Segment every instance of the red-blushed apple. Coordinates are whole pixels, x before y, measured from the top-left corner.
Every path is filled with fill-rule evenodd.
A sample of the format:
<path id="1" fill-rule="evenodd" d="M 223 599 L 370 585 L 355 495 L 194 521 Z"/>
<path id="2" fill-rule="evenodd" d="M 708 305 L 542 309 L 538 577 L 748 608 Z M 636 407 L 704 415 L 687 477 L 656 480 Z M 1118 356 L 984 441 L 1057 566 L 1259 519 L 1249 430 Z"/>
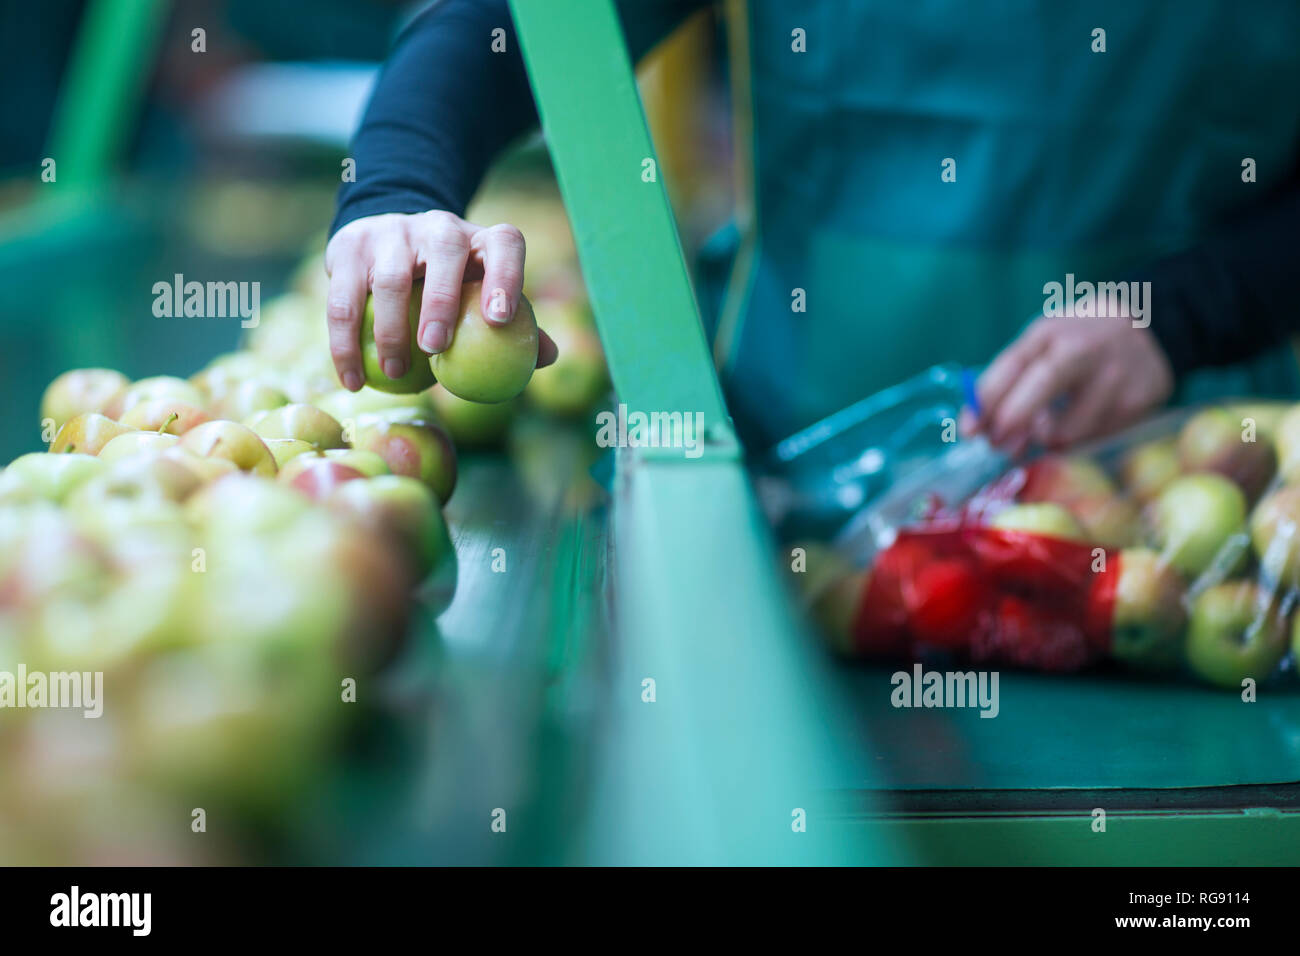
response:
<path id="1" fill-rule="evenodd" d="M 1144 503 L 1154 500 L 1165 487 L 1183 473 L 1179 458 L 1177 441 L 1174 437 L 1146 442 L 1137 446 L 1126 455 L 1121 466 L 1122 482 L 1127 493 L 1137 501 Z"/>
<path id="2" fill-rule="evenodd" d="M 1275 596 L 1250 581 L 1230 581 L 1212 587 L 1200 594 L 1193 603 L 1187 638 L 1187 660 L 1192 670 L 1203 679 L 1226 688 L 1239 689 L 1247 677 L 1261 683 L 1271 674 L 1286 653 L 1289 635 L 1285 620 L 1276 605 Z"/>
<path id="3" fill-rule="evenodd" d="M 167 399 L 198 408 L 204 407 L 204 397 L 197 387 L 183 379 L 172 376 L 154 376 L 135 381 L 122 390 L 107 403 L 104 413 L 110 417 L 118 419 L 139 404 L 158 399 Z"/>
<path id="4" fill-rule="evenodd" d="M 408 422 L 394 423 L 373 420 L 364 416 L 356 422 L 353 444 L 355 448 L 375 453 L 384 460 L 393 474 L 416 478 L 431 487 L 444 505 L 454 490 L 457 474 L 457 458 L 453 444 L 443 429 L 431 421 L 422 423 Z"/>
<path id="5" fill-rule="evenodd" d="M 372 452 L 355 449 L 330 449 L 323 451 L 311 448 L 310 452 L 294 457 L 283 467 L 278 476 L 279 481 L 291 483 L 304 471 L 321 461 L 335 462 L 355 469 L 368 478 L 392 473 L 384 459 Z"/>
<path id="6" fill-rule="evenodd" d="M 69 370 L 52 381 L 43 394 L 40 407 L 41 420 L 51 419 L 56 429 L 74 417 L 88 413 L 100 413 L 115 396 L 129 385 L 129 378 L 114 370 L 99 368 Z"/>
<path id="7" fill-rule="evenodd" d="M 179 436 L 196 426 L 210 420 L 210 416 L 200 408 L 168 398 L 146 400 L 122 414 L 121 423 L 141 430 L 154 432 L 165 431 L 173 435 Z"/>
<path id="8" fill-rule="evenodd" d="M 159 453 L 177 446 L 180 440 L 177 436 L 166 432 L 146 431 L 136 431 L 120 435 L 107 443 L 101 450 L 98 457 L 110 464 L 136 455 L 147 453 Z"/>
<path id="9" fill-rule="evenodd" d="M 1229 404 L 1226 409 L 1243 428 L 1248 424 L 1253 424 L 1255 432 L 1259 440 L 1274 444 L 1282 418 L 1291 407 L 1290 403 L 1279 401 L 1259 401 Z"/>
<path id="10" fill-rule="evenodd" d="M 257 412 L 246 421 L 247 425 L 263 439 L 298 439 L 321 449 L 344 447 L 343 429 L 339 422 L 327 413 L 312 405 L 299 403 L 281 406 L 272 410 Z"/>
<path id="11" fill-rule="evenodd" d="M 603 350 L 595 329 L 590 324 L 570 316 L 562 309 L 549 313 L 555 319 L 546 325 L 546 330 L 558 347 L 558 358 L 551 366 L 535 371 L 525 390 L 525 395 L 534 406 L 551 414 L 563 417 L 580 417 L 590 412 L 609 390 L 610 383 Z"/>
<path id="12" fill-rule="evenodd" d="M 1240 487 L 1218 473 L 1204 472 L 1181 477 L 1170 483 L 1151 506 L 1150 520 L 1155 540 L 1164 560 L 1189 577 L 1195 577 L 1210 568 L 1219 553 L 1233 536 L 1243 531 L 1246 519 L 1246 501 Z"/>
<path id="13" fill-rule="evenodd" d="M 404 374 L 394 380 L 386 375 L 381 366 L 374 331 L 375 318 L 373 297 L 368 298 L 360 331 L 360 344 L 366 385 L 383 392 L 399 394 L 409 394 L 423 391 L 433 385 L 434 379 L 428 355 L 420 349 L 417 339 L 418 326 L 423 290 L 423 280 L 417 280 L 411 289 L 408 306 L 408 335 L 407 368 Z"/>
<path id="14" fill-rule="evenodd" d="M 1274 440 L 1279 466 L 1279 472 L 1284 481 L 1289 484 L 1300 483 L 1300 403 L 1290 407 L 1282 416 L 1275 426 Z"/>
<path id="15" fill-rule="evenodd" d="M 1267 440 L 1262 440 L 1243 426 L 1242 420 L 1224 408 L 1210 408 L 1197 413 L 1184 424 L 1177 440 L 1180 464 L 1184 472 L 1211 472 L 1220 474 L 1237 484 L 1251 501 L 1255 499 L 1267 485 L 1275 470 L 1276 463 L 1273 447 Z"/>
<path id="16" fill-rule="evenodd" d="M 272 453 L 277 465 L 278 473 L 282 473 L 286 465 L 295 458 L 307 453 L 314 453 L 318 450 L 316 446 L 300 439 L 288 438 L 264 438 L 264 442 Z"/>
<path id="17" fill-rule="evenodd" d="M 1183 605 L 1184 583 L 1178 572 L 1162 560 L 1159 554 L 1148 548 L 1127 548 L 1119 554 L 1118 578 L 1115 588 L 1111 630 L 1111 655 L 1122 662 L 1143 669 L 1169 669 L 1178 665 L 1182 658 L 1182 642 L 1187 615 Z"/>
<path id="18" fill-rule="evenodd" d="M 104 471 L 106 466 L 100 459 L 92 455 L 73 453 L 56 454 L 48 452 L 37 452 L 21 456 L 13 461 L 4 471 L 4 475 L 19 479 L 38 496 L 52 502 L 62 502 L 75 488 Z"/>
<path id="19" fill-rule="evenodd" d="M 1300 587 L 1300 486 L 1288 485 L 1277 489 L 1261 500 L 1252 513 L 1250 523 L 1252 545 L 1264 578 L 1270 583 L 1284 587 Z"/>
<path id="20" fill-rule="evenodd" d="M 361 481 L 346 482 L 337 487 L 327 500 L 332 507 L 365 525 L 388 540 L 396 542 L 406 557 L 417 581 L 421 579 L 455 553 L 436 496 L 426 485 L 412 478 L 396 475 L 388 475 Z"/>
<path id="21" fill-rule="evenodd" d="M 233 462 L 243 471 L 269 476 L 275 476 L 277 469 L 274 457 L 260 437 L 249 428 L 234 422 L 218 420 L 202 424 L 188 432 L 180 439 L 180 446 L 201 456 L 224 458 Z"/>
<path id="22" fill-rule="evenodd" d="M 162 452 L 162 456 L 180 463 L 197 476 L 202 483 L 206 483 L 229 474 L 239 472 L 238 466 L 233 462 L 223 458 L 210 458 L 199 455 L 185 448 L 179 446 Z"/>
<path id="23" fill-rule="evenodd" d="M 289 396 L 276 386 L 263 380 L 249 380 L 238 383 L 231 390 L 213 397 L 210 404 L 210 409 L 215 418 L 233 421 L 242 421 L 259 411 L 275 409 L 289 403 Z"/>
<path id="24" fill-rule="evenodd" d="M 96 455 L 114 438 L 135 430 L 99 413 L 87 413 L 68 420 L 59 430 L 50 446 L 50 451 L 56 453 L 73 452 L 92 455 Z"/>
<path id="25" fill-rule="evenodd" d="M 515 313 L 505 325 L 488 324 L 481 311 L 482 282 L 468 282 L 462 286 L 459 313 L 451 344 L 431 360 L 433 372 L 439 382 L 452 393 L 466 400 L 484 403 L 500 403 L 514 398 L 524 390 L 536 366 L 539 339 L 537 326 L 531 304 L 521 294 Z"/>
<path id="26" fill-rule="evenodd" d="M 336 488 L 347 482 L 365 478 L 364 474 L 356 469 L 321 456 L 321 458 L 306 459 L 306 464 L 287 484 L 303 493 L 309 498 L 315 501 L 325 500 Z"/>
<path id="27" fill-rule="evenodd" d="M 1116 490 L 1114 484 L 1102 468 L 1092 460 L 1079 456 L 1060 456 L 1052 455 L 1037 459 L 1025 467 L 1024 483 L 1017 497 L 1019 501 L 1027 503 L 1053 503 L 1067 507 L 1079 499 L 1113 494 Z"/>
<path id="28" fill-rule="evenodd" d="M 485 404 L 467 401 L 452 394 L 440 385 L 435 385 L 427 392 L 439 422 L 446 427 L 457 447 L 491 448 L 500 446 L 517 412 L 517 403 L 513 401 L 491 404 Z"/>
<path id="29" fill-rule="evenodd" d="M 1110 548 L 1124 548 L 1137 544 L 1140 536 L 1141 523 L 1139 509 L 1131 500 L 1117 495 L 1102 495 L 1079 498 L 1072 502 L 1068 509 L 1079 523 L 1085 539 Z"/>
<path id="30" fill-rule="evenodd" d="M 1001 511 L 989 522 L 990 526 L 1002 530 L 1027 532 L 1045 536 L 1078 541 L 1084 540 L 1084 533 L 1078 522 L 1064 506 L 1049 502 L 1035 502 L 1009 506 Z"/>

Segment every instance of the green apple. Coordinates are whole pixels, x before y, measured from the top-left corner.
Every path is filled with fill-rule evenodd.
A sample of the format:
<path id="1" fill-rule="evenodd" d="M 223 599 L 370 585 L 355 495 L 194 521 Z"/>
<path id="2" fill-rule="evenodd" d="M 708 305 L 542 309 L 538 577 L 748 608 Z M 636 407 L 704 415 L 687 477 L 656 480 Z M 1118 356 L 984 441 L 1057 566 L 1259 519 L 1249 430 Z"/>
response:
<path id="1" fill-rule="evenodd" d="M 98 413 L 85 413 L 68 420 L 59 430 L 51 444 L 50 451 L 56 453 L 72 452 L 85 454 L 96 455 L 114 438 L 135 431 L 132 428 Z"/>
<path id="2" fill-rule="evenodd" d="M 118 436 L 107 443 L 99 453 L 99 457 L 109 464 L 143 453 L 159 453 L 177 446 L 180 440 L 176 435 L 165 432 L 147 431 L 135 431 Z"/>
<path id="3" fill-rule="evenodd" d="M 1121 468 L 1122 481 L 1128 494 L 1139 502 L 1146 503 L 1155 499 L 1164 488 L 1182 473 L 1177 440 L 1172 437 L 1144 443 L 1135 447 L 1124 459 Z"/>
<path id="4" fill-rule="evenodd" d="M 1143 668 L 1166 669 L 1176 666 L 1181 660 L 1186 613 L 1183 604 L 1184 584 L 1179 574 L 1154 551 L 1146 548 L 1131 548 L 1121 551 L 1112 615 L 1112 655 L 1120 661 Z"/>
<path id="5" fill-rule="evenodd" d="M 75 369 L 61 374 L 52 381 L 43 394 L 40 407 L 41 420 L 52 419 L 56 429 L 74 417 L 88 413 L 100 413 L 115 396 L 127 388 L 130 379 L 115 370 L 99 368 Z"/>
<path id="6" fill-rule="evenodd" d="M 1274 670 L 1286 652 L 1289 637 L 1284 617 L 1279 612 L 1270 594 L 1249 581 L 1230 581 L 1209 588 L 1194 600 L 1187 637 L 1187 660 L 1193 671 L 1207 681 L 1228 688 L 1239 689 L 1246 678 L 1262 681 Z"/>
<path id="7" fill-rule="evenodd" d="M 528 400 L 535 406 L 551 414 L 567 417 L 577 417 L 587 414 L 608 392 L 610 383 L 601 343 L 593 327 L 574 318 L 567 318 L 547 325 L 546 330 L 558 347 L 558 357 L 553 365 L 535 371 L 525 390 Z"/>
<path id="8" fill-rule="evenodd" d="M 413 394 L 391 394 L 364 387 L 355 393 L 342 389 L 332 391 L 315 399 L 312 404 L 331 415 L 335 420 L 345 425 L 349 422 L 354 422 L 363 415 L 381 412 L 391 409 L 416 409 L 423 417 L 433 415 L 427 391 Z"/>
<path id="9" fill-rule="evenodd" d="M 1250 523 L 1252 545 L 1264 576 L 1269 582 L 1288 587 L 1300 586 L 1300 486 L 1289 485 L 1279 488 L 1261 500 L 1252 513 Z"/>
<path id="10" fill-rule="evenodd" d="M 202 424 L 188 432 L 180 439 L 180 446 L 203 457 L 225 458 L 237 465 L 242 471 L 271 476 L 276 474 L 277 468 L 273 454 L 259 436 L 249 428 L 234 422 L 218 420 Z"/>
<path id="11" fill-rule="evenodd" d="M 857 570 L 833 549 L 819 542 L 801 542 L 791 547 L 802 549 L 804 553 L 803 570 L 790 572 L 800 596 L 800 602 L 811 615 L 820 633 L 835 652 L 849 654 L 854 650 L 853 625 L 865 591 L 869 571 Z"/>
<path id="12" fill-rule="evenodd" d="M 407 371 L 397 379 L 389 378 L 382 369 L 374 336 L 375 318 L 373 297 L 368 299 L 360 332 L 360 341 L 366 385 L 383 392 L 405 394 L 420 392 L 430 387 L 435 380 L 428 356 L 419 347 L 417 335 L 424 281 L 416 281 L 411 290 L 408 308 L 408 342 Z"/>
<path id="13" fill-rule="evenodd" d="M 257 412 L 247 420 L 246 424 L 263 439 L 298 439 L 322 449 L 344 447 L 343 428 L 336 419 L 316 406 L 298 403 L 285 405 L 272 410 Z"/>
<path id="14" fill-rule="evenodd" d="M 451 344 L 431 360 L 433 372 L 440 383 L 454 394 L 466 400 L 484 403 L 498 403 L 512 399 L 524 390 L 536 366 L 538 350 L 538 330 L 531 305 L 522 294 L 514 316 L 504 325 L 488 324 L 481 311 L 482 282 L 471 282 L 463 285 L 459 313 Z"/>
<path id="15" fill-rule="evenodd" d="M 201 483 L 206 483 L 229 474 L 238 473 L 239 469 L 233 462 L 223 458 L 212 458 L 201 456 L 180 445 L 162 452 L 161 456 L 182 464 L 198 477 Z"/>
<path id="16" fill-rule="evenodd" d="M 264 438 L 263 440 L 275 459 L 278 473 L 282 473 L 288 462 L 301 455 L 317 451 L 316 446 L 300 439 L 290 438 Z"/>
<path id="17" fill-rule="evenodd" d="M 1109 548 L 1124 548 L 1137 544 L 1141 525 L 1139 509 L 1131 500 L 1112 494 L 1079 498 L 1072 502 L 1068 509 L 1078 522 L 1087 541 L 1097 543 Z"/>
<path id="18" fill-rule="evenodd" d="M 209 483 L 195 492 L 185 503 L 186 518 L 191 525 L 202 531 L 245 540 L 283 531 L 291 526 L 311 509 L 311 503 L 296 491 L 277 481 L 266 481 L 252 474 L 236 473 Z"/>
<path id="19" fill-rule="evenodd" d="M 1290 407 L 1282 416 L 1275 426 L 1274 440 L 1279 466 L 1279 471 L 1284 481 L 1290 484 L 1300 482 L 1300 403 Z"/>
<path id="20" fill-rule="evenodd" d="M 1184 424 L 1178 439 L 1178 449 L 1181 468 L 1185 472 L 1212 472 L 1220 474 L 1237 484 L 1251 501 L 1258 496 L 1267 485 L 1275 470 L 1276 462 L 1272 444 L 1247 430 L 1243 425 L 1243 420 L 1225 408 L 1210 408 L 1197 413 Z"/>
<path id="21" fill-rule="evenodd" d="M 265 365 L 262 359 L 247 351 L 236 351 L 220 355 L 188 380 L 209 400 L 228 393 L 239 383 L 264 376 L 265 372 Z"/>
<path id="22" fill-rule="evenodd" d="M 380 455 L 393 474 L 416 478 L 428 485 L 444 505 L 451 495 L 457 478 L 457 457 L 453 444 L 443 429 L 433 422 L 389 422 L 363 417 L 357 421 L 353 447 Z"/>
<path id="23" fill-rule="evenodd" d="M 327 501 L 332 507 L 362 522 L 390 540 L 398 543 L 409 560 L 417 578 L 422 578 L 455 552 L 435 494 L 425 484 L 412 478 L 396 475 L 386 475 L 363 481 L 348 481 L 335 488 Z"/>
<path id="24" fill-rule="evenodd" d="M 1113 482 L 1098 464 L 1082 456 L 1063 456 L 1051 455 L 1037 459 L 1025 467 L 1023 485 L 1017 497 L 1020 502 L 1054 503 L 1069 507 L 1076 499 L 1112 495 L 1116 490 Z"/>
<path id="25" fill-rule="evenodd" d="M 39 497 L 57 503 L 64 501 L 70 492 L 83 483 L 103 472 L 107 466 L 98 458 L 89 454 L 37 452 L 21 456 L 13 461 L 4 471 L 4 475 L 19 479 Z"/>
<path id="26" fill-rule="evenodd" d="M 141 430 L 154 432 L 163 431 L 179 436 L 192 428 L 209 420 L 208 414 L 200 408 L 168 398 L 146 400 L 123 413 L 121 423 Z"/>
<path id="27" fill-rule="evenodd" d="M 492 404 L 485 404 L 467 401 L 454 395 L 439 384 L 427 391 L 439 421 L 446 427 L 457 446 L 486 448 L 500 446 L 516 414 L 517 406 L 513 401 Z"/>
<path id="28" fill-rule="evenodd" d="M 323 451 L 310 447 L 309 452 L 296 456 L 285 464 L 278 476 L 279 481 L 291 484 L 300 474 L 320 461 L 332 461 L 355 469 L 368 478 L 390 474 L 390 470 L 383 458 L 373 452 L 359 449 L 328 449 Z"/>
<path id="29" fill-rule="evenodd" d="M 164 500 L 176 502 L 184 500 L 202 484 L 200 478 L 180 462 L 162 455 L 145 455 L 125 458 L 111 464 L 104 472 L 79 486 L 66 499 L 66 507 L 71 510 L 101 507 L 112 501 Z"/>
<path id="30" fill-rule="evenodd" d="M 1170 483 L 1152 505 L 1151 521 L 1156 542 L 1165 561 L 1189 577 L 1195 577 L 1210 568 L 1219 552 L 1231 538 L 1243 530 L 1246 518 L 1246 500 L 1241 490 L 1235 483 L 1216 473 L 1204 472 L 1181 477 Z"/>
<path id="31" fill-rule="evenodd" d="M 329 458 L 313 457 L 303 459 L 306 464 L 286 483 L 315 501 L 323 500 L 344 483 L 366 478 L 364 474 L 356 469 Z"/>
<path id="32" fill-rule="evenodd" d="M 233 421 L 243 421 L 259 411 L 274 409 L 290 403 L 289 396 L 277 386 L 262 380 L 249 380 L 238 383 L 230 391 L 214 396 L 211 402 L 211 409 L 215 418 Z"/>
<path id="33" fill-rule="evenodd" d="M 1066 508 L 1058 504 L 1047 502 L 1036 502 L 1008 506 L 997 514 L 990 522 L 990 526 L 1001 530 L 1018 531 L 1071 540 L 1084 540 L 1084 532 L 1077 521 Z"/>

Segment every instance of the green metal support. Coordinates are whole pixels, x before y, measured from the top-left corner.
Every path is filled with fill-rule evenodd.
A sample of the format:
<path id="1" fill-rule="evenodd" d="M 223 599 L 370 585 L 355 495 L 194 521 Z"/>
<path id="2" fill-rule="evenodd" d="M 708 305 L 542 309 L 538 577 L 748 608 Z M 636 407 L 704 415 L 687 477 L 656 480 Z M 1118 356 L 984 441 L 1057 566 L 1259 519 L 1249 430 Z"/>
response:
<path id="1" fill-rule="evenodd" d="M 712 440 L 698 458 L 676 449 L 620 448 L 614 496 L 612 566 L 615 640 L 604 728 L 581 859 L 592 862 L 717 864 L 895 862 L 901 857 L 887 835 L 834 831 L 816 811 L 819 791 L 849 771 L 828 730 L 847 709 L 830 685 L 776 574 L 772 543 L 736 449 L 667 198 L 661 183 L 619 22 L 610 0 L 511 0 L 518 32 L 620 402 L 640 412 L 701 412 Z"/>
<path id="2" fill-rule="evenodd" d="M 512 7 L 547 140 L 578 245 L 584 275 L 618 395 L 630 410 L 703 413 L 705 429 L 717 446 L 730 444 L 730 426 L 688 276 L 668 197 L 664 189 L 617 17 L 609 0 L 575 0 L 561 4 L 539 0 L 512 0 Z"/>
<path id="3" fill-rule="evenodd" d="M 57 182 L 63 186 L 92 188 L 104 185 L 113 174 L 133 131 L 142 96 L 158 58 L 153 53 L 169 6 L 167 0 L 91 0 L 81 27 L 53 119 L 48 155 L 57 162 Z"/>

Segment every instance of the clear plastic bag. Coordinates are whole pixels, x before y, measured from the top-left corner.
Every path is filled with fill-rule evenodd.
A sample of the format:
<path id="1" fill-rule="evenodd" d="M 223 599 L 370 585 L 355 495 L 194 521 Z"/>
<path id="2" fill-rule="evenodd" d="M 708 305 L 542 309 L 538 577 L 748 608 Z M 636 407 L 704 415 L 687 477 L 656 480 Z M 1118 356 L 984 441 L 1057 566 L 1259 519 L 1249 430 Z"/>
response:
<path id="1" fill-rule="evenodd" d="M 1238 689 L 1291 671 L 1300 587 L 1300 406 L 1246 400 L 1168 412 L 1092 446 L 1012 463 L 981 439 L 931 443 L 927 455 L 915 446 L 907 466 L 827 536 L 811 535 L 830 544 L 803 544 L 791 563 L 805 600 L 837 648 L 850 656 L 923 657 L 942 653 L 980 664 L 1069 672 L 1110 660 L 1150 674 L 1185 672 L 1212 684 Z M 871 433 L 872 425 L 860 417 L 852 423 L 858 435 Z M 852 442 L 851 432 L 832 430 L 836 441 Z M 801 477 L 805 487 L 815 487 L 808 468 Z M 834 486 L 834 471 L 822 478 Z"/>

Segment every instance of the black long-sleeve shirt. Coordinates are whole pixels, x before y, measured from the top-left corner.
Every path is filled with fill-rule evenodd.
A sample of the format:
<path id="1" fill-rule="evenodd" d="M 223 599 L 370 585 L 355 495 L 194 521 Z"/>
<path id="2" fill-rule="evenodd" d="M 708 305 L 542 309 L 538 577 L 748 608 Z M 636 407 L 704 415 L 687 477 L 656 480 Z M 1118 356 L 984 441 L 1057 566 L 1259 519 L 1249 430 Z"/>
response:
<path id="1" fill-rule="evenodd" d="M 438 0 L 414 19 L 401 36 L 380 77 L 350 152 L 356 163 L 357 181 L 343 184 L 331 233 L 354 219 L 384 213 L 416 213 L 438 208 L 462 215 L 493 159 L 513 140 L 538 124 L 537 114 L 506 0 Z M 1177 376 L 1203 366 L 1232 364 L 1274 347 L 1300 328 L 1300 316 L 1290 284 L 1300 273 L 1300 176 L 1297 169 L 1286 186 L 1221 226 L 1215 234 L 1188 250 L 1141 268 L 1131 277 L 1151 281 L 1151 329 L 1168 356 Z M 639 58 L 690 13 L 708 4 L 708 0 L 619 0 L 619 11 L 633 58 Z M 493 30 L 504 30 L 505 52 L 493 52 Z"/>

